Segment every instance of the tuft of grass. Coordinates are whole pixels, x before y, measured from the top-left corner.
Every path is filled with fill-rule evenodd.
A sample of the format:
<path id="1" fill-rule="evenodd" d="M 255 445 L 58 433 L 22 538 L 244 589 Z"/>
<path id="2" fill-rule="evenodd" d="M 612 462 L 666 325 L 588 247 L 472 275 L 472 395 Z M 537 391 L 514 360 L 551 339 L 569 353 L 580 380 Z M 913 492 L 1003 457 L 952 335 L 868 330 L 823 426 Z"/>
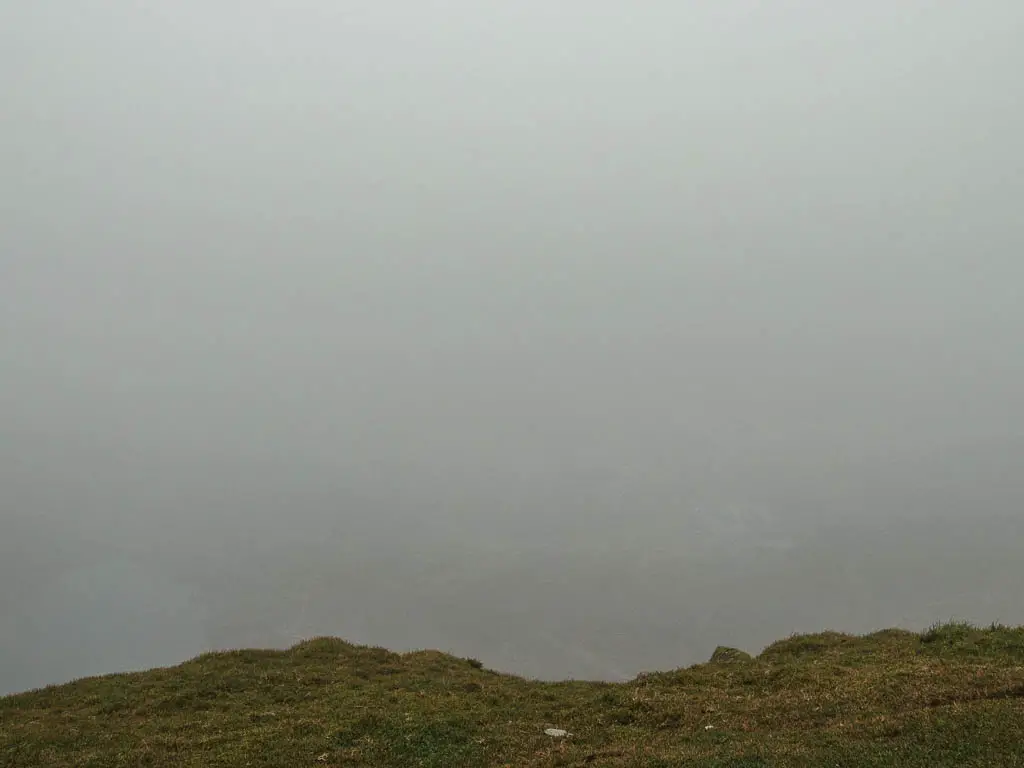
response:
<path id="1" fill-rule="evenodd" d="M 975 656 L 1008 663 L 1024 663 L 1024 627 L 1011 627 L 995 623 L 986 628 L 980 628 L 964 621 L 950 621 L 933 625 L 919 635 L 925 652 L 940 655 L 951 655 L 960 657 Z"/>
<path id="2" fill-rule="evenodd" d="M 112 767 L 279 766 L 465 768 L 484 766 L 647 768 L 682 766 L 741 768 L 809 766 L 1024 766 L 1024 628 L 945 622 L 920 633 L 889 629 L 862 636 L 830 632 L 794 636 L 769 645 L 756 658 L 734 648 L 719 647 L 707 664 L 641 676 L 626 683 L 532 681 L 483 669 L 483 663 L 430 651 L 400 654 L 328 638 L 312 638 L 286 651 L 242 650 L 201 655 L 176 667 L 85 679 L 0 699 L 0 767 L 65 766 Z M 545 734 L 545 728 L 562 728 L 573 735 L 560 739 Z"/>
<path id="3" fill-rule="evenodd" d="M 921 641 L 927 644 L 940 643 L 951 645 L 960 644 L 976 630 L 969 622 L 951 620 L 947 622 L 937 622 L 921 633 Z"/>

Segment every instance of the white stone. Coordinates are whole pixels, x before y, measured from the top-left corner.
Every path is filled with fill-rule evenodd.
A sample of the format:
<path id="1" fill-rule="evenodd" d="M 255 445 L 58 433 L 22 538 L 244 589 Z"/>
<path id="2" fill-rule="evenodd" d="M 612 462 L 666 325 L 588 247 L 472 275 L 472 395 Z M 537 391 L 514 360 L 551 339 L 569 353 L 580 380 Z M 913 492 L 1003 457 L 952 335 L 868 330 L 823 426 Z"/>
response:
<path id="1" fill-rule="evenodd" d="M 559 738 L 566 737 L 570 735 L 566 730 L 554 728 L 549 728 L 544 731 L 546 735 Z"/>

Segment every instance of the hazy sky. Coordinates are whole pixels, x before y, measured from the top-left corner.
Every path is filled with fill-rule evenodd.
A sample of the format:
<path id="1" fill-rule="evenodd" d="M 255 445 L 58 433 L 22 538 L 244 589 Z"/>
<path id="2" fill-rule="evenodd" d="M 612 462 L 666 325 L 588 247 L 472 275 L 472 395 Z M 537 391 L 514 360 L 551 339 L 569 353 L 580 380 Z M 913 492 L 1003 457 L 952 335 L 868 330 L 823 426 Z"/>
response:
<path id="1" fill-rule="evenodd" d="M 212 646 L 281 645 L 315 632 L 398 648 L 442 647 L 524 675 L 614 677 L 701 660 L 721 641 L 752 649 L 790 631 L 922 624 L 954 616 L 1024 623 L 1016 548 L 1024 538 L 1024 97 L 1024 7 L 1017 0 L 810 2 L 457 2 L 0 0 L 0 693 L 99 672 L 179 661 Z"/>

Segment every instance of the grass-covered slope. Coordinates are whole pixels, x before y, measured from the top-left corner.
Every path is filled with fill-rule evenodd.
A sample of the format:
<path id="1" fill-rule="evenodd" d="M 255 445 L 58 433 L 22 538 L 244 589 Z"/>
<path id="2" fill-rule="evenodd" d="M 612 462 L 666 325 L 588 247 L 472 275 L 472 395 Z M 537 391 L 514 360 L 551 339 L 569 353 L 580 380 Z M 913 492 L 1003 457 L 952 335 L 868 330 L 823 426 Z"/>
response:
<path id="1" fill-rule="evenodd" d="M 861 637 L 830 633 L 794 637 L 773 644 L 755 658 L 731 649 L 719 649 L 709 664 L 642 676 L 628 683 L 536 682 L 491 672 L 476 663 L 429 651 L 402 655 L 330 639 L 311 640 L 286 651 L 237 651 L 204 655 L 174 668 L 93 678 L 0 699 L 0 766 L 31 766 L 459 766 L 843 766 L 1024 766 L 1024 629 L 947 624 L 920 635 L 893 629 Z M 568 730 L 565 739 L 544 734 L 549 726 Z"/>

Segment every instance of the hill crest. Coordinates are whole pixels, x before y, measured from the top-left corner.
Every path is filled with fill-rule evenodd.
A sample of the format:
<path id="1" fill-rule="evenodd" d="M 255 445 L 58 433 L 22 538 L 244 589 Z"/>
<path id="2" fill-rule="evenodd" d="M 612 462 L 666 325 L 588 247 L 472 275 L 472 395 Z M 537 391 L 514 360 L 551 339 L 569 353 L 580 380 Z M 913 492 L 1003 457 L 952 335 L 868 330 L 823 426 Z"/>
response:
<path id="1" fill-rule="evenodd" d="M 0 766 L 295 766 L 646 766 L 911 766 L 1024 765 L 1024 628 L 947 623 L 920 633 L 889 629 L 860 637 L 834 632 L 792 636 L 770 645 L 754 658 L 736 649 L 718 649 L 712 661 L 685 668 L 642 674 L 627 683 L 533 681 L 488 670 L 479 662 L 428 650 L 401 654 L 329 638 L 313 638 L 285 650 L 239 650 L 204 654 L 175 667 L 84 679 L 0 699 Z M 544 733 L 559 728 L 572 735 L 559 738 Z"/>

